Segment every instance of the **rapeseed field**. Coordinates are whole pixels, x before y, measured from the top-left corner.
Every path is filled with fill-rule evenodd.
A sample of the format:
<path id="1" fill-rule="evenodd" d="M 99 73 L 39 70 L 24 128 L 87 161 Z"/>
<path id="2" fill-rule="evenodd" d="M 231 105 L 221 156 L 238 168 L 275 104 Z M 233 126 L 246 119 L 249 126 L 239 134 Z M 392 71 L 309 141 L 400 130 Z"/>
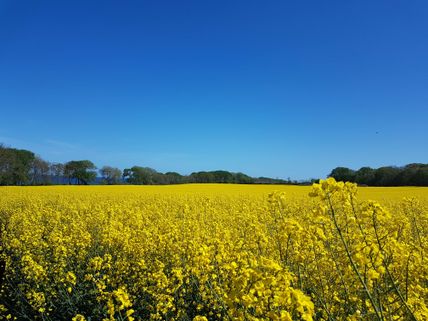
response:
<path id="1" fill-rule="evenodd" d="M 252 320 L 428 320 L 428 188 L 358 188 L 353 184 L 328 179 L 310 187 L 235 185 L 117 186 L 1 187 L 0 192 L 1 258 L 0 320 L 70 320 L 75 321 L 122 320 Z"/>

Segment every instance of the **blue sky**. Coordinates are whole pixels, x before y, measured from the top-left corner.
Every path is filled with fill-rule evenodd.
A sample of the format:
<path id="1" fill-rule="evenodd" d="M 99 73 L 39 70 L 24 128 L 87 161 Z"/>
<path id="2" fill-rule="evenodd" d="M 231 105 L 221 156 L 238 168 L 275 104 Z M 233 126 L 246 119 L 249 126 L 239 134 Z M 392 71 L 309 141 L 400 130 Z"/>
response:
<path id="1" fill-rule="evenodd" d="M 428 162 L 428 1 L 87 1 L 34 1 L 0 0 L 0 143 L 32 150 L 47 160 L 63 162 L 74 159 L 91 159 L 97 166 L 112 165 L 122 168 L 134 165 L 149 166 L 161 171 L 177 171 L 185 175 L 193 171 L 222 169 L 245 172 L 251 175 L 299 179 L 325 176 L 336 166 L 355 168 L 366 166 L 402 165 L 413 162 Z"/>

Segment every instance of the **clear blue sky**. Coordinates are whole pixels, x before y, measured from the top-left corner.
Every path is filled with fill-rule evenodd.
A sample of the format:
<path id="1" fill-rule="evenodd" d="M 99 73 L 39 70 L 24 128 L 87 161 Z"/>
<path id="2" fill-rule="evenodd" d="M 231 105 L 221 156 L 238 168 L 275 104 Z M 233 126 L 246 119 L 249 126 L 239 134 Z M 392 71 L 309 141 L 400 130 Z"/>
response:
<path id="1" fill-rule="evenodd" d="M 122 168 L 134 165 L 149 166 L 161 171 L 173 170 L 185 174 L 195 171 L 221 169 L 244 172 L 252 175 L 299 179 L 326 176 L 336 165 L 358 169 L 362 166 L 402 165 L 413 162 L 428 162 L 428 4 L 427 0 L 397 1 L 142 1 L 38 1 L 0 0 L 0 142 L 16 147 L 30 149 L 49 161 L 66 161 L 74 159 L 91 159 L 97 166 L 112 165 Z"/>

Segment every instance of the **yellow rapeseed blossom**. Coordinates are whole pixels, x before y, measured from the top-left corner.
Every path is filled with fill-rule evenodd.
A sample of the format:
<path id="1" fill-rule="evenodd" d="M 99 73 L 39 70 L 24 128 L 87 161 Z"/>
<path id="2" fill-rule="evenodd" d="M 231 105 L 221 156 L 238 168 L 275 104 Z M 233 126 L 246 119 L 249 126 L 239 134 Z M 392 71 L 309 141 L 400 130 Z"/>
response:
<path id="1" fill-rule="evenodd" d="M 79 314 L 78 314 L 72 318 L 72 321 L 86 321 L 85 317 L 83 315 Z"/>
<path id="2" fill-rule="evenodd" d="M 428 320 L 428 188 L 358 188 L 355 184 L 338 182 L 330 177 L 311 187 L 197 184 L 174 186 L 88 186 L 0 187 L 0 264 L 5 267 L 4 282 L 0 283 L 0 320 L 107 320 L 172 320 L 176 321 L 269 320 Z"/>

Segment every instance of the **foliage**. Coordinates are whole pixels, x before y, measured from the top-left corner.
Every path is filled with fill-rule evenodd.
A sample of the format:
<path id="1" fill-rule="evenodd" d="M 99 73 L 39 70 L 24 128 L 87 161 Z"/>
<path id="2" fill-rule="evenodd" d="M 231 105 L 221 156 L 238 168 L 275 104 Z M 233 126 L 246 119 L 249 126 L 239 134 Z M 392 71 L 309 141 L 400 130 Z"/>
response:
<path id="1" fill-rule="evenodd" d="M 64 164 L 60 163 L 54 163 L 50 165 L 50 169 L 51 179 L 53 179 L 56 184 L 61 184 L 64 173 Z"/>
<path id="2" fill-rule="evenodd" d="M 185 178 L 180 174 L 176 172 L 167 172 L 163 175 L 165 176 L 165 180 L 167 183 L 168 184 L 180 184 L 185 183 Z"/>
<path id="3" fill-rule="evenodd" d="M 122 172 L 120 169 L 109 166 L 103 166 L 99 171 L 102 177 L 103 181 L 103 183 L 111 185 L 114 184 L 118 184 L 122 182 Z"/>
<path id="4" fill-rule="evenodd" d="M 50 183 L 50 170 L 51 168 L 49 163 L 38 156 L 36 156 L 31 165 L 30 174 L 31 180 L 31 184 L 34 185 L 46 185 Z"/>
<path id="5" fill-rule="evenodd" d="M 205 172 L 207 171 L 195 172 L 188 176 L 187 181 L 191 183 L 230 183 L 245 184 L 249 184 L 254 183 L 254 179 L 242 173 L 232 173 L 227 171 L 222 170 L 212 171 Z"/>
<path id="6" fill-rule="evenodd" d="M 305 182 L 291 181 L 290 179 L 286 180 L 281 179 L 277 179 L 266 177 L 259 177 L 254 179 L 253 178 L 253 183 L 258 184 L 292 184 L 296 185 L 300 184 L 305 185 L 309 183 L 310 182 Z"/>
<path id="7" fill-rule="evenodd" d="M 64 174 L 69 180 L 69 185 L 74 180 L 76 180 L 78 185 L 82 184 L 86 185 L 92 181 L 96 178 L 96 172 L 94 171 L 96 167 L 91 161 L 87 160 L 80 160 L 78 161 L 70 161 L 65 164 L 64 169 Z"/>
<path id="8" fill-rule="evenodd" d="M 259 186 L 215 185 L 148 187 L 126 186 L 102 188 L 92 187 L 2 188 L 0 201 L 1 259 L 6 265 L 0 296 L 0 319 L 37 320 L 253 320 L 428 320 L 428 217 L 426 191 L 422 200 L 406 199 L 398 201 L 385 189 L 382 196 L 391 198 L 387 206 L 371 201 L 359 201 L 355 184 L 337 182 L 331 178 L 313 185 L 309 198 L 289 195 L 309 189 L 305 187 L 288 187 L 287 194 L 277 192 L 264 193 L 273 187 Z"/>
<path id="9" fill-rule="evenodd" d="M 355 171 L 345 167 L 336 167 L 336 168 L 332 170 L 332 171 L 329 175 L 329 177 L 332 177 L 338 181 L 354 181 L 355 179 L 356 174 Z"/>
<path id="10" fill-rule="evenodd" d="M 157 171 L 151 168 L 147 167 L 133 166 L 132 168 L 128 169 L 124 169 L 123 173 L 123 177 L 128 183 L 133 184 L 137 184 L 135 185 L 142 184 L 147 185 L 154 184 L 158 181 L 157 179 L 158 175 Z"/>
<path id="11" fill-rule="evenodd" d="M 344 167 L 338 167 L 332 170 L 329 176 L 334 178 L 338 181 L 348 181 L 355 182 L 361 185 L 378 186 L 428 186 L 428 164 L 409 164 L 403 167 L 397 167 L 389 166 L 381 167 L 377 169 L 373 169 L 369 167 L 362 167 L 357 171 Z"/>
<path id="12" fill-rule="evenodd" d="M 4 146 L 0 144 L 0 185 L 24 185 L 29 183 L 30 179 L 30 170 L 35 157 L 34 153 L 30 151 L 4 147 Z"/>
<path id="13" fill-rule="evenodd" d="M 179 173 L 173 172 L 161 173 L 151 168 L 145 167 L 135 166 L 129 169 L 125 169 L 123 175 L 124 179 L 130 184 L 139 185 L 156 185 L 171 184 L 194 183 L 228 183 L 249 184 L 254 183 L 254 179 L 242 173 L 233 173 L 226 171 L 219 170 L 206 172 L 206 171 L 195 172 L 187 176 L 180 175 Z"/>

